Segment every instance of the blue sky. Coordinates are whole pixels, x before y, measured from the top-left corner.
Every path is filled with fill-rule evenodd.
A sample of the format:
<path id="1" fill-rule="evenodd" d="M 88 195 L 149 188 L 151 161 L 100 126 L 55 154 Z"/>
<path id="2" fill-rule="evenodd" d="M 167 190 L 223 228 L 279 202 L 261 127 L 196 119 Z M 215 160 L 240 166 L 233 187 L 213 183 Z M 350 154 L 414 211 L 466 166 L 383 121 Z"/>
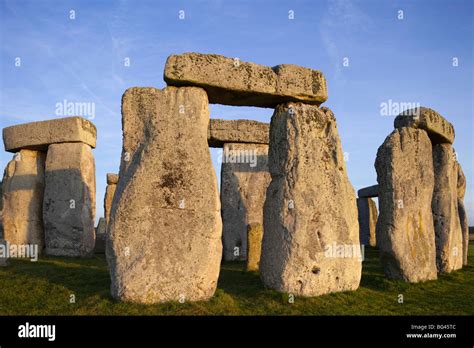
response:
<path id="1" fill-rule="evenodd" d="M 474 99 L 473 42 L 474 2 L 469 0 L 382 1 L 378 0 L 354 1 L 217 1 L 153 1 L 149 0 L 105 1 L 0 0 L 0 127 L 27 122 L 56 118 L 56 104 L 65 101 L 95 103 L 95 124 L 98 129 L 98 145 L 96 149 L 98 215 L 103 216 L 102 204 L 107 172 L 118 172 L 122 142 L 120 107 L 122 93 L 131 86 L 164 87 L 163 68 L 168 55 L 186 52 L 216 53 L 269 66 L 286 63 L 300 65 L 323 71 L 328 81 L 329 99 L 325 104 L 335 112 L 344 151 L 348 154 L 347 166 L 350 179 L 355 189 L 377 183 L 374 163 L 377 149 L 393 129 L 393 116 L 381 115 L 381 103 L 415 103 L 435 109 L 455 125 L 456 133 L 455 148 L 468 180 L 466 202 L 470 223 L 474 225 L 473 170 L 473 131 Z M 269 122 L 273 110 L 267 109 L 211 105 L 211 117 L 230 119 L 246 118 Z M 11 154 L 1 151 L 0 166 L 4 167 L 11 158 Z M 217 166 L 218 150 L 212 150 L 213 159 Z M 22 65 L 15 66 L 19 57 Z M 130 66 L 124 64 L 128 57 Z M 76 19 L 71 19 L 72 10 Z"/>

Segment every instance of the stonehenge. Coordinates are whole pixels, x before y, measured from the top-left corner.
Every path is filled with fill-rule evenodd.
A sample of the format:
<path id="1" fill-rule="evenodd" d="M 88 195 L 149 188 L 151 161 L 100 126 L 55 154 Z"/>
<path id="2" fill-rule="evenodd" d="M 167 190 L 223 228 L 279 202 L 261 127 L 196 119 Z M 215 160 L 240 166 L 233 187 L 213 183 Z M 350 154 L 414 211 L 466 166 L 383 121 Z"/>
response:
<path id="1" fill-rule="evenodd" d="M 46 254 L 57 256 L 88 256 L 93 253 L 95 241 L 94 229 L 95 225 L 95 164 L 91 147 L 83 143 L 64 143 L 60 144 L 51 144 L 48 149 L 45 170 L 45 186 L 43 206 L 43 214 L 45 233 Z"/>
<path id="2" fill-rule="evenodd" d="M 260 275 L 265 286 L 278 291 L 291 293 L 297 296 L 316 296 L 331 292 L 353 290 L 357 289 L 360 282 L 362 265 L 360 255 L 359 232 L 355 192 L 347 176 L 341 145 L 334 115 L 328 108 L 305 104 L 291 102 L 277 106 L 271 120 L 269 155 L 269 168 L 272 179 L 267 191 L 264 209 L 264 231 L 260 264 Z"/>
<path id="3" fill-rule="evenodd" d="M 221 169 L 221 211 L 223 222 L 223 256 L 226 261 L 247 260 L 247 226 L 254 223 L 263 224 L 263 206 L 265 201 L 266 191 L 271 179 L 268 169 L 268 145 L 261 144 L 233 143 L 225 143 L 223 149 L 223 159 Z"/>
<path id="4" fill-rule="evenodd" d="M 452 145 L 455 137 L 454 127 L 443 117 L 432 109 L 422 107 L 404 111 L 394 119 L 394 130 L 385 140 L 378 151 L 375 165 L 377 172 L 379 207 L 379 216 L 376 229 L 377 245 L 380 249 L 380 259 L 385 272 L 389 278 L 415 282 L 436 279 L 438 274 L 460 269 L 467 261 L 467 220 L 463 201 L 465 185 L 461 167 L 457 161 Z"/>
<path id="5" fill-rule="evenodd" d="M 258 223 L 252 223 L 247 226 L 247 236 L 248 254 L 246 267 L 247 271 L 259 271 L 259 266 L 261 254 L 261 248 L 263 236 L 263 228 L 262 224 Z"/>
<path id="6" fill-rule="evenodd" d="M 448 272 L 462 268 L 463 262 L 463 236 L 458 209 L 458 186 L 457 188 L 458 169 L 451 144 L 437 144 L 433 146 L 433 164 L 435 181 L 432 202 L 432 208 L 436 240 L 436 245 L 437 267 L 439 272 Z"/>
<path id="7" fill-rule="evenodd" d="M 94 246 L 95 190 L 95 167 L 92 150 L 96 145 L 96 129 L 92 123 L 80 117 L 69 117 L 12 126 L 3 129 L 3 139 L 6 152 L 16 152 L 4 171 L 2 189 L 2 226 L 4 238 L 9 244 L 22 245 L 37 245 L 39 253 L 61 256 L 90 256 Z"/>
<path id="8" fill-rule="evenodd" d="M 128 163 L 125 164 L 127 157 L 123 155 L 106 238 L 106 254 L 110 271 L 112 296 L 117 299 L 143 303 L 153 303 L 171 301 L 189 301 L 206 300 L 213 296 L 217 285 L 222 254 L 222 224 L 216 174 L 212 166 L 207 139 L 209 119 L 208 100 L 205 90 L 195 87 L 167 87 L 162 90 L 150 88 L 133 88 L 126 91 L 123 97 L 123 152 L 128 154 Z M 180 113 L 184 105 L 184 114 Z"/>
<path id="9" fill-rule="evenodd" d="M 107 225 L 110 219 L 110 212 L 114 195 L 116 190 L 116 188 L 118 181 L 118 174 L 110 173 L 108 173 L 106 179 L 107 177 L 107 184 L 106 191 L 104 199 L 104 215 Z"/>
<path id="10" fill-rule="evenodd" d="M 382 265 L 387 276 L 392 279 L 398 279 L 410 282 L 415 282 L 436 279 L 437 275 L 435 262 L 436 258 L 435 237 L 431 205 L 434 183 L 431 143 L 425 131 L 408 127 L 403 127 L 392 132 L 378 150 L 375 164 L 379 186 L 379 216 L 377 224 L 377 244 L 380 250 L 380 257 Z"/>
<path id="11" fill-rule="evenodd" d="M 325 76 L 319 71 L 288 64 L 269 67 L 212 54 L 186 53 L 169 56 L 164 69 L 165 88 L 131 87 L 122 96 L 122 144 L 119 173 L 107 173 L 103 217 L 96 223 L 96 171 L 93 150 L 96 146 L 97 130 L 91 122 L 81 117 L 69 117 L 6 127 L 2 130 L 5 150 L 15 154 L 6 166 L 0 188 L 0 244 L 34 244 L 46 256 L 89 257 L 96 253 L 105 253 L 110 275 L 110 293 L 114 299 L 146 304 L 208 300 L 215 294 L 222 262 L 239 261 L 247 271 L 257 272 L 265 288 L 298 296 L 309 297 L 358 289 L 362 275 L 363 245 L 379 251 L 381 265 L 388 278 L 413 283 L 437 279 L 439 274 L 458 270 L 467 264 L 469 230 L 465 203 L 466 179 L 453 149 L 455 133 L 453 125 L 436 111 L 426 108 L 407 110 L 395 118 L 393 130 L 378 149 L 374 165 L 378 183 L 355 191 L 348 176 L 335 115 L 324 103 L 328 97 Z M 270 123 L 247 120 L 210 119 L 209 103 L 274 108 Z M 220 190 L 208 148 L 222 148 Z M 8 260 L 1 258 L 0 267 Z"/>
<path id="12" fill-rule="evenodd" d="M 274 107 L 280 104 L 292 101 L 318 105 L 327 100 L 327 90 L 325 78 L 321 72 L 306 68 L 287 64 L 269 67 L 252 63 L 242 62 L 236 58 L 228 58 L 220 55 L 210 54 L 187 53 L 179 55 L 173 55 L 168 58 L 165 66 L 164 79 L 169 86 L 195 86 L 204 88 L 207 93 L 210 103 L 238 106 Z"/>
<path id="13" fill-rule="evenodd" d="M 372 247 L 376 247 L 376 227 L 378 215 L 377 208 L 375 203 L 373 199 L 368 197 L 359 197 L 357 199 L 358 217 L 360 233 L 360 243 L 363 245 L 369 245 Z"/>

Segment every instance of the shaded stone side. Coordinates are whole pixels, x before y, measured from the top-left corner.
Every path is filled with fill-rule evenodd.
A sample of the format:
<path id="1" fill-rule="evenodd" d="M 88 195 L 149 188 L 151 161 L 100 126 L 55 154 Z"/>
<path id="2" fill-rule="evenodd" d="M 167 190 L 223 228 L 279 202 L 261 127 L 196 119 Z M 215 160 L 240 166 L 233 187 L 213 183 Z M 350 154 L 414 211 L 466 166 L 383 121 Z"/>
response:
<path id="1" fill-rule="evenodd" d="M 378 214 L 376 205 L 374 201 L 370 198 L 358 198 L 357 201 L 358 213 L 358 217 L 360 232 L 360 243 L 364 245 L 376 246 L 376 227 Z"/>
<path id="2" fill-rule="evenodd" d="M 38 245 L 38 252 L 41 253 L 44 247 L 44 235 L 42 210 L 45 182 L 44 168 L 45 166 L 45 154 L 37 151 L 29 150 L 20 150 L 7 165 L 3 178 L 3 191 L 2 195 L 3 207 L 3 238 L 11 244 L 19 245 L 32 244 Z"/>
<path id="3" fill-rule="evenodd" d="M 267 191 L 264 209 L 264 232 L 260 265 L 260 274 L 265 287 L 301 296 L 315 296 L 338 291 L 354 290 L 358 288 L 361 276 L 361 266 L 359 232 L 355 192 L 348 178 L 334 115 L 329 109 L 298 103 L 288 103 L 277 106 L 271 120 L 269 156 L 269 167 L 272 179 Z M 341 248 L 347 250 L 347 254 L 337 255 Z"/>
<path id="4" fill-rule="evenodd" d="M 378 150 L 375 164 L 379 186 L 379 214 L 376 231 L 377 245 L 380 251 L 381 262 L 387 277 L 412 282 L 418 282 L 437 278 L 435 240 L 431 205 L 434 183 L 434 178 L 431 143 L 427 133 L 423 130 L 405 127 L 393 131 L 385 140 Z"/>
<path id="5" fill-rule="evenodd" d="M 379 186 L 377 185 L 371 185 L 373 186 L 366 187 L 358 190 L 358 197 L 363 198 L 367 198 L 378 197 L 379 191 Z"/>
<path id="6" fill-rule="evenodd" d="M 273 68 L 213 54 L 186 53 L 182 54 L 169 56 L 165 65 L 164 78 L 168 85 L 181 86 L 195 86 L 204 88 L 208 95 L 210 103 L 240 106 L 274 107 L 278 104 L 293 101 L 298 101 L 318 105 L 327 100 L 327 92 L 326 81 L 323 74 L 319 71 L 293 65 L 286 64 L 273 67 Z"/>
<path id="7" fill-rule="evenodd" d="M 222 227 L 217 180 L 212 164 L 207 139 L 209 117 L 207 93 L 202 89 L 193 87 L 168 87 L 162 90 L 151 88 L 133 88 L 126 91 L 122 99 L 123 125 L 123 148 L 130 156 L 127 165 L 123 157 L 106 237 L 106 253 L 111 276 L 111 292 L 113 297 L 120 300 L 144 303 L 153 303 L 169 301 L 193 301 L 210 299 L 216 289 L 222 255 Z"/>
<path id="8" fill-rule="evenodd" d="M 266 191 L 271 179 L 268 169 L 268 145 L 254 144 L 225 144 L 223 150 L 221 173 L 221 200 L 222 208 L 224 260 L 228 261 L 235 260 L 247 260 L 247 225 L 254 223 L 263 224 L 263 207 L 265 200 Z"/>
<path id="9" fill-rule="evenodd" d="M 106 228 L 106 222 L 105 218 L 100 218 L 97 226 L 95 229 L 95 242 L 94 253 L 98 253 L 101 254 L 105 253 Z"/>
<path id="10" fill-rule="evenodd" d="M 108 186 L 107 184 L 104 200 L 104 213 L 106 221 L 106 224 L 108 224 L 110 219 L 110 213 L 112 205 L 113 199 L 116 189 L 117 186 L 114 184 L 109 184 Z"/>
<path id="11" fill-rule="evenodd" d="M 450 272 L 462 268 L 463 260 L 463 238 L 459 216 L 458 205 L 458 187 L 457 183 L 458 173 L 458 169 L 453 148 L 450 144 L 438 144 L 433 147 L 434 189 L 432 201 L 432 208 L 436 241 L 436 251 L 438 272 Z"/>
<path id="12" fill-rule="evenodd" d="M 43 216 L 45 232 L 46 251 L 47 255 L 60 256 L 83 257 L 92 256 L 95 243 L 95 206 L 96 200 L 95 163 L 91 147 L 82 143 L 64 143 L 49 145 L 46 161 L 45 180 L 45 191 L 43 209 Z"/>
<path id="13" fill-rule="evenodd" d="M 262 241 L 263 237 L 263 228 L 262 224 L 258 223 L 252 223 L 247 226 L 247 240 L 248 250 L 247 267 L 247 271 L 258 271 L 260 262 Z"/>
<path id="14" fill-rule="evenodd" d="M 469 228 L 468 224 L 467 213 L 464 204 L 464 199 L 466 188 L 466 179 L 463 171 L 461 165 L 457 162 L 457 191 L 458 207 L 458 211 L 461 227 L 462 232 L 463 248 L 463 266 L 468 264 L 469 237 Z"/>

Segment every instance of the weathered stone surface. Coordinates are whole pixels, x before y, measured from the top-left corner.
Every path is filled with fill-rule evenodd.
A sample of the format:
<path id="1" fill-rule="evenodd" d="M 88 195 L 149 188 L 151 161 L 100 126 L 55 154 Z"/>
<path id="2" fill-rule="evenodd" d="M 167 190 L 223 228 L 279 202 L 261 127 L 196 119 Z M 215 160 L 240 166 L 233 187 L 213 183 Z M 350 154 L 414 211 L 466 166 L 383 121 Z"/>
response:
<path id="1" fill-rule="evenodd" d="M 87 144 L 94 148 L 96 145 L 96 128 L 94 124 L 83 118 L 79 117 L 68 117 L 66 118 L 54 119 L 45 121 L 35 122 L 11 126 L 3 129 L 3 139 L 6 151 L 12 152 L 16 152 L 21 149 L 28 149 L 42 151 L 46 152 L 50 144 L 80 142 Z"/>
<path id="2" fill-rule="evenodd" d="M 226 143 L 243 143 L 268 144 L 269 130 L 269 124 L 256 121 L 246 120 L 231 120 L 211 119 L 209 124 L 208 139 L 208 143 L 210 147 L 216 147 L 221 148 Z"/>
<path id="3" fill-rule="evenodd" d="M 113 200 L 117 185 L 115 184 L 109 184 L 108 186 L 107 184 L 104 200 L 104 213 L 107 225 L 109 222 L 110 218 L 110 214 Z"/>
<path id="4" fill-rule="evenodd" d="M 38 245 L 38 252 L 41 253 L 44 247 L 44 234 L 42 214 L 42 210 L 45 181 L 44 171 L 45 163 L 45 154 L 37 151 L 27 150 L 20 150 L 8 164 L 5 170 L 3 180 L 3 193 L 2 197 L 3 203 L 3 238 L 11 244 L 19 245 L 32 244 Z"/>
<path id="5" fill-rule="evenodd" d="M 410 127 L 422 129 L 427 132 L 433 144 L 442 143 L 448 143 L 452 144 L 454 141 L 455 133 L 453 125 L 435 111 L 429 108 L 421 107 L 402 112 L 403 113 L 395 118 L 394 125 L 395 128 Z"/>
<path id="6" fill-rule="evenodd" d="M 307 68 L 287 64 L 270 67 L 240 61 L 235 59 L 213 54 L 186 53 L 179 55 L 173 55 L 168 57 L 165 68 L 164 78 L 168 85 L 181 86 L 196 86 L 204 88 L 208 95 L 210 103 L 214 103 L 238 106 L 249 106 L 274 107 L 278 104 L 293 101 L 299 101 L 308 104 L 320 104 L 327 100 L 327 93 L 326 80 L 321 72 Z"/>
<path id="7" fill-rule="evenodd" d="M 111 275 L 111 290 L 113 297 L 122 300 L 146 303 L 183 300 L 192 301 L 209 299 L 216 289 L 222 255 L 222 226 L 217 181 L 212 164 L 207 141 L 209 115 L 207 95 L 203 89 L 192 87 L 168 87 L 162 90 L 151 88 L 133 88 L 126 91 L 122 100 L 124 153 L 129 153 L 129 161 L 126 165 L 123 155 L 117 190 L 114 197 L 110 221 L 107 228 L 106 253 Z M 180 113 L 184 104 L 185 113 Z"/>
<path id="8" fill-rule="evenodd" d="M 358 190 L 358 197 L 361 198 L 369 198 L 378 197 L 379 191 L 379 185 L 371 185 L 373 186 L 366 187 Z"/>
<path id="9" fill-rule="evenodd" d="M 432 208 L 436 241 L 436 251 L 438 272 L 450 272 L 462 268 L 463 260 L 463 250 L 462 233 L 458 209 L 458 191 L 457 180 L 458 176 L 457 165 L 454 154 L 454 150 L 450 144 L 438 144 L 433 147 L 434 189 L 432 201 Z"/>
<path id="10" fill-rule="evenodd" d="M 256 144 L 225 144 L 223 150 L 221 172 L 221 195 L 223 230 L 223 237 L 224 257 L 225 261 L 247 259 L 247 225 L 254 223 L 263 224 L 263 208 L 267 188 L 271 180 L 268 168 L 268 145 Z"/>
<path id="11" fill-rule="evenodd" d="M 314 296 L 337 291 L 355 290 L 359 286 L 361 275 L 361 262 L 356 200 L 355 193 L 347 175 L 340 141 L 334 116 L 329 109 L 297 103 L 288 103 L 277 107 L 272 117 L 270 131 L 269 164 L 272 180 L 268 188 L 264 209 L 264 232 L 260 265 L 260 274 L 265 286 L 276 290 L 303 296 Z M 337 253 L 340 249 L 347 249 L 347 252 Z"/>
<path id="12" fill-rule="evenodd" d="M 51 144 L 47 152 L 45 178 L 45 192 L 43 208 L 43 216 L 45 232 L 46 251 L 47 255 L 82 257 L 93 255 L 95 241 L 94 223 L 95 217 L 95 195 L 96 191 L 95 174 L 95 163 L 91 147 L 82 143 Z"/>
<path id="13" fill-rule="evenodd" d="M 460 164 L 456 162 L 457 168 L 457 195 L 458 211 L 462 233 L 463 249 L 463 265 L 468 265 L 469 235 L 469 229 L 467 215 L 466 210 L 464 204 L 464 199 L 466 188 L 466 179 L 464 173 Z"/>
<path id="14" fill-rule="evenodd" d="M 379 215 L 376 231 L 377 245 L 380 251 L 381 262 L 387 277 L 412 282 L 417 282 L 437 278 L 435 240 L 431 204 L 434 182 L 431 142 L 424 130 L 404 127 L 393 131 L 385 140 L 378 150 L 375 164 L 379 186 Z"/>
<path id="15" fill-rule="evenodd" d="M 248 225 L 247 234 L 248 255 L 247 262 L 247 271 L 258 271 L 260 262 L 262 241 L 263 235 L 263 228 L 262 224 L 258 223 L 252 223 Z"/>
<path id="16" fill-rule="evenodd" d="M 100 218 L 97 226 L 95 230 L 95 242 L 94 253 L 105 253 L 106 228 L 107 223 L 105 218 Z"/>
<path id="17" fill-rule="evenodd" d="M 376 205 L 374 201 L 370 198 L 358 198 L 357 201 L 358 213 L 358 217 L 360 232 L 360 243 L 364 245 L 376 246 L 376 227 L 378 214 Z"/>
<path id="18" fill-rule="evenodd" d="M 111 173 L 107 173 L 107 184 L 110 185 L 116 185 L 118 182 L 119 178 L 118 174 Z"/>
<path id="19" fill-rule="evenodd" d="M 3 225 L 3 181 L 0 181 L 0 239 L 2 239 L 4 238 Z"/>

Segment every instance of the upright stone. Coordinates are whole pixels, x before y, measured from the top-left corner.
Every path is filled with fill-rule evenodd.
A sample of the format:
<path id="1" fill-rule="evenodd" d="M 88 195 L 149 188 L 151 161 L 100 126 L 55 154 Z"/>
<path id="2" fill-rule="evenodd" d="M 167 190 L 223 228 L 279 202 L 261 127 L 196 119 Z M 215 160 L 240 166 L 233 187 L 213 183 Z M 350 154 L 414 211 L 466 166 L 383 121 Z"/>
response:
<path id="1" fill-rule="evenodd" d="M 168 85 L 179 86 L 197 86 L 205 89 L 212 103 L 240 106 L 274 107 L 281 103 L 296 101 L 318 105 L 327 100 L 327 90 L 325 77 L 320 71 L 289 64 L 278 65 L 273 68 L 222 56 L 213 54 L 186 53 L 179 55 L 173 55 L 168 57 L 165 68 L 164 78 Z"/>
<path id="2" fill-rule="evenodd" d="M 122 156 L 122 163 L 107 232 L 106 253 L 111 275 L 111 292 L 115 299 L 145 303 L 153 303 L 169 301 L 192 301 L 209 299 L 216 289 L 222 255 L 222 226 L 216 175 L 212 165 L 207 139 L 209 119 L 208 101 L 206 93 L 203 89 L 192 87 L 168 87 L 162 90 L 151 88 L 133 88 L 126 91 L 122 99 L 124 155 L 129 157 Z"/>
<path id="3" fill-rule="evenodd" d="M 375 202 L 370 198 L 358 198 L 357 201 L 358 213 L 358 217 L 360 232 L 360 240 L 361 244 L 365 245 L 376 246 L 376 233 L 377 215 L 378 217 L 377 208 Z"/>
<path id="4" fill-rule="evenodd" d="M 380 251 L 381 263 L 388 278 L 399 279 L 409 282 L 418 282 L 437 278 L 435 243 L 431 202 L 433 192 L 434 180 L 431 142 L 425 131 L 412 128 L 404 127 L 395 130 L 388 136 L 378 150 L 375 164 L 379 186 L 379 216 L 377 224 L 377 245 Z"/>
<path id="5" fill-rule="evenodd" d="M 354 190 L 347 176 L 343 154 L 334 116 L 330 109 L 298 103 L 286 103 L 278 106 L 272 116 L 270 130 L 269 167 L 272 179 L 267 191 L 264 209 L 264 232 L 260 265 L 260 274 L 265 286 L 280 291 L 302 296 L 315 296 L 338 291 L 354 290 L 358 288 L 361 276 L 361 261 L 356 199 Z"/>
<path id="6" fill-rule="evenodd" d="M 469 229 L 467 215 L 466 210 L 464 204 L 464 199 L 466 188 L 466 179 L 463 171 L 461 165 L 457 162 L 457 195 L 458 211 L 461 227 L 462 232 L 463 256 L 463 265 L 468 265 L 469 235 Z"/>
<path id="7" fill-rule="evenodd" d="M 221 173 L 221 195 L 223 230 L 223 237 L 224 257 L 226 261 L 247 259 L 247 225 L 254 223 L 263 224 L 263 207 L 265 200 L 266 191 L 271 179 L 268 169 L 268 145 L 256 144 L 225 144 L 223 150 Z"/>
<path id="8" fill-rule="evenodd" d="M 95 242 L 94 253 L 104 253 L 105 251 L 106 230 L 106 222 L 105 218 L 100 218 L 97 226 L 95 230 Z"/>
<path id="9" fill-rule="evenodd" d="M 463 238 L 459 216 L 458 207 L 458 187 L 457 182 L 458 174 L 457 165 L 453 149 L 450 144 L 438 144 L 433 147 L 434 189 L 432 201 L 432 208 L 436 241 L 436 251 L 438 272 L 450 272 L 462 268 L 463 260 Z"/>
<path id="10" fill-rule="evenodd" d="M 34 244 L 38 246 L 38 251 L 41 253 L 44 247 L 44 234 L 42 212 L 43 199 L 45 183 L 44 169 L 45 165 L 45 155 L 41 152 L 30 150 L 20 150 L 8 164 L 5 170 L 3 180 L 3 193 L 2 197 L 3 203 L 3 230 L 4 239 L 11 244 L 17 245 Z"/>
<path id="11" fill-rule="evenodd" d="M 263 234 L 263 226 L 259 223 L 250 223 L 247 228 L 247 240 L 248 250 L 247 267 L 247 271 L 259 271 L 259 266 L 261 255 L 261 250 Z"/>
<path id="12" fill-rule="evenodd" d="M 49 146 L 46 160 L 45 191 L 43 210 L 43 215 L 45 231 L 46 251 L 47 255 L 62 256 L 83 257 L 92 255 L 95 243 L 94 223 L 95 215 L 95 194 L 96 190 L 95 175 L 95 164 L 91 146 L 81 143 L 65 143 L 61 144 L 53 144 Z"/>
<path id="13" fill-rule="evenodd" d="M 116 190 L 116 186 L 118 182 L 118 174 L 108 173 L 107 176 L 107 184 L 106 191 L 104 199 L 104 212 L 106 223 L 107 225 L 110 219 L 110 214 L 113 198 Z"/>

